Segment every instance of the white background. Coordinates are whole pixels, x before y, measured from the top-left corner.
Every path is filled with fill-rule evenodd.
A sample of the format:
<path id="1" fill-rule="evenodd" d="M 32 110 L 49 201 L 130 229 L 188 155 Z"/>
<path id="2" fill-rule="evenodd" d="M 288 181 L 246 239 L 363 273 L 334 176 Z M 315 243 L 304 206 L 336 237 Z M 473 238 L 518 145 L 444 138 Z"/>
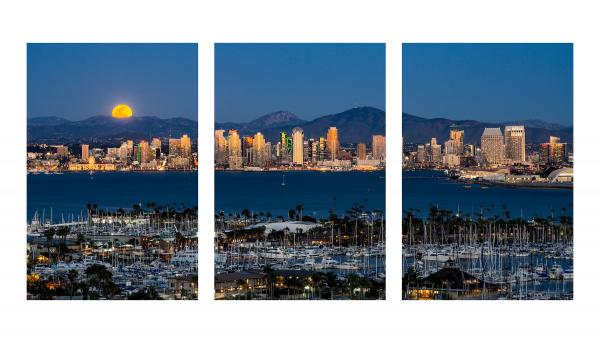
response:
<path id="1" fill-rule="evenodd" d="M 3 1 L 0 10 L 0 167 L 0 342 L 35 341 L 43 342 L 172 341 L 184 340 L 260 342 L 383 341 L 415 340 L 422 341 L 558 341 L 565 342 L 598 340 L 599 229 L 597 218 L 600 188 L 598 184 L 599 70 L 600 57 L 597 20 L 599 11 L 593 6 L 575 5 L 565 1 L 431 1 L 409 4 L 396 1 L 224 1 L 211 3 L 174 1 L 104 1 Z M 387 42 L 387 276 L 387 301 L 357 302 L 213 302 L 213 229 L 213 42 Z M 463 302 L 413 302 L 401 301 L 401 48 L 401 42 L 574 42 L 574 97 L 576 161 L 575 210 L 575 300 L 548 302 L 483 301 Z M 26 42 L 199 42 L 199 121 L 200 299 L 196 302 L 127 302 L 25 301 L 26 143 Z"/>

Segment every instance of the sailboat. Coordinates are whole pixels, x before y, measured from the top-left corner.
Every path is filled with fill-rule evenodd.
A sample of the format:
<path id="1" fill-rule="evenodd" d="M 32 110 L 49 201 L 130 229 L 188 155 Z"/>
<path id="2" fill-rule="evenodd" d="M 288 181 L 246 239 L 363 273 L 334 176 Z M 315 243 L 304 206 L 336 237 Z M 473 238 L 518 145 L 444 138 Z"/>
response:
<path id="1" fill-rule="evenodd" d="M 283 174 L 282 177 L 282 181 L 281 185 L 284 186 L 285 186 L 285 174 Z"/>

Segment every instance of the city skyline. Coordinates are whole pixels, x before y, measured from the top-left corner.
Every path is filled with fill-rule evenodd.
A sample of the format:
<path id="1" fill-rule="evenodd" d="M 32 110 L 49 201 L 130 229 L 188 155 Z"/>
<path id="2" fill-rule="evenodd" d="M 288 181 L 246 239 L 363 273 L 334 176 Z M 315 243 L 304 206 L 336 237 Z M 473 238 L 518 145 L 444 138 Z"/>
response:
<path id="1" fill-rule="evenodd" d="M 427 118 L 446 118 L 454 120 L 472 119 L 487 122 L 504 122 L 536 119 L 568 126 L 573 126 L 573 61 L 572 44 L 436 44 L 403 44 L 403 112 Z"/>
<path id="2" fill-rule="evenodd" d="M 244 122 L 277 110 L 285 110 L 293 112 L 303 119 L 310 120 L 318 116 L 358 106 L 371 105 L 385 110 L 385 44 L 215 44 L 215 119 L 220 122 Z"/>
<path id="3" fill-rule="evenodd" d="M 28 118 L 55 116 L 71 120 L 79 120 L 98 115 L 110 116 L 114 106 L 123 103 L 130 105 L 134 111 L 134 116 L 156 116 L 162 118 L 182 117 L 197 120 L 197 62 L 197 45 L 184 43 L 162 44 L 130 43 L 67 43 L 29 43 L 27 54 L 27 98 Z"/>

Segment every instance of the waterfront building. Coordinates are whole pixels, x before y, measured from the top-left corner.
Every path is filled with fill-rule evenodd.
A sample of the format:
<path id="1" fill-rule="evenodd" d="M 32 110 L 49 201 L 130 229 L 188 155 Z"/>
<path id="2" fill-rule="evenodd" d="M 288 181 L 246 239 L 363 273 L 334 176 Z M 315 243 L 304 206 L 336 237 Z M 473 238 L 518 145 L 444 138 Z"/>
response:
<path id="1" fill-rule="evenodd" d="M 429 147 L 430 162 L 434 163 L 432 164 L 437 164 L 442 163 L 442 152 L 441 145 L 437 144 L 437 140 L 434 136 L 431 140 Z"/>
<path id="2" fill-rule="evenodd" d="M 318 152 L 319 154 L 318 159 L 319 161 L 323 161 L 327 158 L 326 141 L 325 137 L 320 137 L 319 139 Z"/>
<path id="3" fill-rule="evenodd" d="M 339 152 L 339 148 L 338 131 L 336 127 L 331 127 L 328 129 L 327 136 L 327 148 L 329 155 L 330 159 L 333 161 L 337 159 L 338 159 Z"/>
<path id="4" fill-rule="evenodd" d="M 58 145 L 57 147 L 56 145 L 56 153 L 59 158 L 67 158 L 69 154 L 69 152 L 68 147 L 62 145 Z"/>
<path id="5" fill-rule="evenodd" d="M 474 145 L 470 144 L 466 144 L 463 148 L 463 155 L 466 157 L 474 157 L 476 149 Z"/>
<path id="6" fill-rule="evenodd" d="M 566 161 L 566 143 L 560 143 L 560 137 L 550 136 L 548 143 L 544 143 L 540 144 L 540 164 L 545 165 L 560 165 Z"/>
<path id="7" fill-rule="evenodd" d="M 424 164 L 426 161 L 426 153 L 425 146 L 423 145 L 418 145 L 417 147 L 416 162 L 420 164 Z"/>
<path id="8" fill-rule="evenodd" d="M 190 137 L 186 134 L 185 134 L 181 137 L 180 142 L 181 156 L 186 158 L 190 158 L 191 156 L 191 141 Z"/>
<path id="9" fill-rule="evenodd" d="M 293 157 L 292 162 L 297 165 L 304 165 L 304 134 L 302 129 L 296 126 L 292 131 L 293 146 L 292 150 L 293 152 Z"/>
<path id="10" fill-rule="evenodd" d="M 311 139 L 309 140 L 310 144 L 310 152 L 311 150 L 310 157 L 310 161 L 312 164 L 316 164 L 318 161 L 319 155 L 318 157 L 319 151 L 319 146 L 318 142 L 313 139 Z"/>
<path id="11" fill-rule="evenodd" d="M 359 143 L 357 146 L 357 160 L 366 160 L 366 144 L 362 143 Z"/>
<path id="12" fill-rule="evenodd" d="M 254 161 L 253 150 L 253 144 L 254 144 L 252 136 L 245 136 L 243 137 L 242 138 L 242 150 L 243 162 L 242 162 L 244 166 L 248 166 L 253 165 Z"/>
<path id="13" fill-rule="evenodd" d="M 241 140 L 237 131 L 238 130 L 229 130 L 228 135 L 227 141 L 228 151 L 228 163 L 230 169 L 242 169 L 243 166 L 242 161 L 241 144 Z"/>
<path id="14" fill-rule="evenodd" d="M 481 137 L 481 148 L 483 156 L 486 162 L 490 164 L 499 164 L 503 162 L 504 156 L 504 138 L 500 129 L 501 128 L 485 128 L 483 133 Z"/>
<path id="15" fill-rule="evenodd" d="M 386 143 L 385 136 L 381 135 L 373 135 L 372 140 L 372 149 L 373 159 L 380 160 L 385 160 L 386 148 Z"/>
<path id="16" fill-rule="evenodd" d="M 158 152 L 158 156 L 160 156 L 160 152 L 162 152 L 162 143 L 160 139 L 158 138 L 153 138 L 151 142 L 151 148 Z"/>
<path id="17" fill-rule="evenodd" d="M 128 159 L 129 155 L 129 151 L 128 146 L 126 142 L 123 142 L 120 147 L 119 150 L 119 158 L 122 162 L 126 162 Z"/>
<path id="18" fill-rule="evenodd" d="M 215 162 L 219 165 L 223 165 L 227 164 L 227 142 L 224 135 L 225 130 L 215 130 L 214 155 Z"/>
<path id="19" fill-rule="evenodd" d="M 111 163 L 96 163 L 96 160 L 94 156 L 89 156 L 87 162 L 88 163 L 70 163 L 68 167 L 68 171 L 112 171 L 116 170 L 115 164 Z"/>
<path id="20" fill-rule="evenodd" d="M 253 157 L 253 165 L 258 167 L 262 167 L 266 166 L 267 162 L 267 147 L 265 139 L 262 133 L 258 132 L 253 137 L 252 153 Z"/>
<path id="21" fill-rule="evenodd" d="M 81 147 L 81 160 L 83 161 L 87 161 L 89 157 L 89 145 L 87 144 L 82 144 Z"/>
<path id="22" fill-rule="evenodd" d="M 505 143 L 505 157 L 510 160 L 514 162 L 525 162 L 526 158 L 525 151 L 525 126 L 506 126 L 504 135 Z"/>
<path id="23" fill-rule="evenodd" d="M 445 166 L 449 168 L 455 168 L 460 166 L 460 156 L 455 154 L 448 154 L 443 156 L 443 161 L 442 161 L 444 165 Z"/>
<path id="24" fill-rule="evenodd" d="M 136 155 L 136 159 L 140 164 L 149 162 L 150 160 L 150 149 L 149 144 L 146 140 L 141 140 L 137 147 Z"/>
<path id="25" fill-rule="evenodd" d="M 455 141 L 457 146 L 456 147 L 458 151 L 458 152 L 462 151 L 464 143 L 464 130 L 451 129 L 450 132 L 450 140 Z"/>
<path id="26" fill-rule="evenodd" d="M 175 138 L 170 138 L 168 142 L 169 142 L 169 156 L 179 156 L 180 144 L 180 140 Z"/>

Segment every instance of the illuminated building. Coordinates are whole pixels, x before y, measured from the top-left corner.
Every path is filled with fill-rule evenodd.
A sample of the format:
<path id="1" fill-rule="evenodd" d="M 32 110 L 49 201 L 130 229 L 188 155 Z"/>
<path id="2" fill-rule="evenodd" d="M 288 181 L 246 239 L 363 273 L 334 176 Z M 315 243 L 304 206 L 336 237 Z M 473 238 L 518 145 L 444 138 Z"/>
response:
<path id="1" fill-rule="evenodd" d="M 373 135 L 372 140 L 372 149 L 373 159 L 380 160 L 385 160 L 386 156 L 386 143 L 385 136 L 381 135 Z"/>
<path id="2" fill-rule="evenodd" d="M 237 131 L 238 130 L 229 130 L 227 139 L 228 151 L 228 163 L 230 169 L 241 169 L 243 166 L 242 161 L 241 144 L 241 140 Z"/>
<path id="3" fill-rule="evenodd" d="M 190 158 L 191 156 L 191 140 L 189 136 L 185 134 L 181 137 L 180 142 L 180 156 L 184 157 L 185 158 Z"/>
<path id="4" fill-rule="evenodd" d="M 485 128 L 483 133 L 481 137 L 481 150 L 484 158 L 487 163 L 492 164 L 501 164 L 504 158 L 504 139 L 500 128 Z"/>
<path id="5" fill-rule="evenodd" d="M 169 152 L 169 156 L 179 156 L 180 144 L 180 140 L 175 138 L 169 138 L 168 143 Z"/>
<path id="6" fill-rule="evenodd" d="M 89 145 L 87 144 L 82 144 L 81 147 L 81 160 L 83 161 L 87 161 L 89 157 Z"/>
<path id="7" fill-rule="evenodd" d="M 219 165 L 223 165 L 227 164 L 227 141 L 224 136 L 225 130 L 215 130 L 214 154 L 215 162 Z"/>
<path id="8" fill-rule="evenodd" d="M 262 167 L 266 166 L 267 162 L 267 147 L 265 139 L 262 133 L 259 132 L 254 135 L 253 139 L 253 143 L 252 147 L 254 160 L 253 161 L 254 166 Z"/>
<path id="9" fill-rule="evenodd" d="M 362 143 L 359 143 L 357 146 L 357 159 L 360 160 L 366 160 L 366 144 Z"/>
<path id="10" fill-rule="evenodd" d="M 303 165 L 304 161 L 304 134 L 302 128 L 296 127 L 292 130 L 293 148 L 292 146 L 293 157 L 292 162 L 297 165 Z"/>
<path id="11" fill-rule="evenodd" d="M 327 136 L 327 149 L 331 160 L 336 160 L 338 157 L 339 152 L 339 148 L 338 131 L 336 127 L 331 127 L 328 129 Z"/>
<path id="12" fill-rule="evenodd" d="M 61 145 L 57 146 L 56 147 L 57 151 L 57 155 L 60 159 L 60 157 L 67 158 L 69 154 L 68 147 Z"/>
<path id="13" fill-rule="evenodd" d="M 552 165 L 561 164 L 566 162 L 566 143 L 560 143 L 560 137 L 550 136 L 549 142 L 540 144 L 540 164 L 545 165 Z"/>
<path id="14" fill-rule="evenodd" d="M 505 157 L 510 160 L 516 162 L 525 162 L 526 158 L 525 151 L 525 130 L 524 126 L 506 126 L 504 131 L 505 147 Z"/>

